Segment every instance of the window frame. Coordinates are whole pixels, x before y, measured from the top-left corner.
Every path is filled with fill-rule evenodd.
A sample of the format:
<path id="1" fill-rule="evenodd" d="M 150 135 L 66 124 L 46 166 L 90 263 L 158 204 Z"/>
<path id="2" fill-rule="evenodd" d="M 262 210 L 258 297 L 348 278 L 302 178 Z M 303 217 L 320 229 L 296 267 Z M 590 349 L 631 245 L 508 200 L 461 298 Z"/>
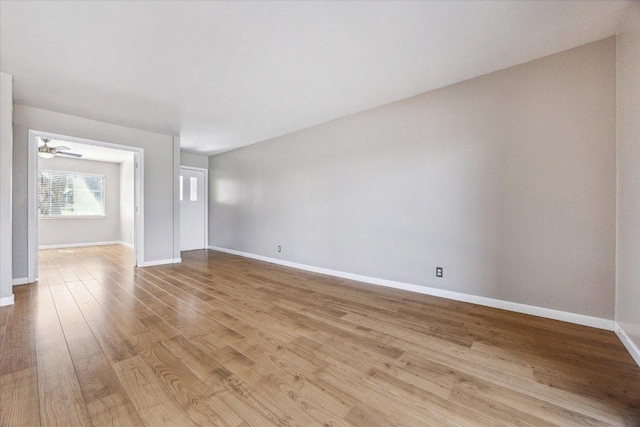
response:
<path id="1" fill-rule="evenodd" d="M 102 208 L 102 214 L 76 214 L 68 215 L 70 214 L 62 215 L 42 215 L 40 211 L 40 204 L 37 205 L 38 213 L 38 220 L 63 220 L 92 219 L 104 219 L 107 217 L 106 212 L 106 178 L 104 174 L 100 174 L 59 170 L 45 169 L 43 168 L 38 170 L 38 180 L 40 180 L 40 172 L 61 173 L 74 176 L 74 182 L 77 176 L 97 176 L 101 178 L 102 186 L 102 192 L 101 190 L 102 198 L 101 202 Z M 38 196 L 38 188 L 36 188 L 36 196 Z M 75 185 L 74 187 L 74 193 L 75 191 Z M 75 193 L 74 198 L 75 200 Z"/>

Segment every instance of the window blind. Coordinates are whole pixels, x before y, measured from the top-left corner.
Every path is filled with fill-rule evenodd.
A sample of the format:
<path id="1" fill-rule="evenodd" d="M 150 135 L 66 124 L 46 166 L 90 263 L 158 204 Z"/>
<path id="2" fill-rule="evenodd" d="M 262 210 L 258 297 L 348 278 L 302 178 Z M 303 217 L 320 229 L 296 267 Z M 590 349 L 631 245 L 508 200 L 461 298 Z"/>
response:
<path id="1" fill-rule="evenodd" d="M 39 170 L 38 195 L 39 216 L 44 217 L 81 216 L 101 216 L 105 215 L 104 198 L 104 175 L 84 174 L 60 171 Z"/>

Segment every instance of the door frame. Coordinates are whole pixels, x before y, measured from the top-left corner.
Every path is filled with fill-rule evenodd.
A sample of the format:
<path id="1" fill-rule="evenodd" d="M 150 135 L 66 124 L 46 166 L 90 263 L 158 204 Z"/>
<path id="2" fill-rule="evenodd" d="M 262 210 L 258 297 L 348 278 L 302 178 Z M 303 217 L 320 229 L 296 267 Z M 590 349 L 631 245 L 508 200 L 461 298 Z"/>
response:
<path id="1" fill-rule="evenodd" d="M 27 184 L 28 192 L 28 260 L 28 279 L 30 284 L 38 279 L 39 268 L 38 263 L 38 213 L 37 190 L 38 158 L 38 138 L 47 138 L 115 149 L 134 153 L 134 202 L 136 211 L 134 217 L 134 249 L 136 266 L 144 266 L 144 152 L 143 148 L 74 137 L 29 129 L 28 156 L 28 180 Z"/>
<path id="2" fill-rule="evenodd" d="M 205 241 L 205 245 L 203 249 L 208 249 L 209 245 L 209 232 L 208 228 L 209 218 L 209 193 L 208 186 L 209 182 L 208 177 L 208 169 L 204 168 L 185 166 L 180 165 L 180 170 L 184 169 L 197 171 L 204 172 L 204 200 L 205 212 L 204 219 Z M 181 241 L 180 246 L 181 248 Z"/>

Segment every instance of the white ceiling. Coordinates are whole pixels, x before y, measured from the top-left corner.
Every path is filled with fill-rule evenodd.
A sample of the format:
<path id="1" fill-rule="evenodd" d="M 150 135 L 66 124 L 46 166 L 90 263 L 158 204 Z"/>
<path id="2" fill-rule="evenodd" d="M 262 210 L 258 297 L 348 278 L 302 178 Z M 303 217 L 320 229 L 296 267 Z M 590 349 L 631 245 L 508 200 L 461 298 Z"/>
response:
<path id="1" fill-rule="evenodd" d="M 0 5 L 0 69 L 15 76 L 15 102 L 60 112 L 163 133 L 180 135 L 183 150 L 211 154 L 243 146 L 521 63 L 614 35 L 629 3 L 621 1 L 591 1 L 303 2 L 226 2 L 2 1 Z"/>
<path id="2" fill-rule="evenodd" d="M 132 152 L 87 144 L 51 139 L 48 144 L 50 147 L 63 146 L 70 148 L 70 152 L 84 155 L 79 160 L 92 160 L 113 163 L 120 163 L 128 159 L 133 159 L 134 153 Z M 60 156 L 60 157 L 69 158 L 71 157 Z M 47 158 L 42 160 L 46 162 Z M 42 145 L 41 141 L 38 145 Z"/>

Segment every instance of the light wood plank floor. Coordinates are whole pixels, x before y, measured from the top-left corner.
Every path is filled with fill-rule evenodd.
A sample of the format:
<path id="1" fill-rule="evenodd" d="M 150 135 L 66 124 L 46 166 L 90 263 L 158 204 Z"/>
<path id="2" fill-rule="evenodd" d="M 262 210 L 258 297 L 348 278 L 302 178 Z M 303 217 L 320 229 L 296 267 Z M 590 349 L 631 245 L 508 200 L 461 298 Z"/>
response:
<path id="1" fill-rule="evenodd" d="M 640 371 L 613 333 L 565 323 L 313 274 L 211 251 L 184 252 L 182 265 L 134 269 L 131 250 L 120 246 L 99 247 L 42 251 L 39 283 L 16 287 L 16 305 L 0 308 L 0 422 L 1 426 L 61 425 L 66 427 L 92 425 L 323 426 L 549 426 L 640 425 Z"/>

